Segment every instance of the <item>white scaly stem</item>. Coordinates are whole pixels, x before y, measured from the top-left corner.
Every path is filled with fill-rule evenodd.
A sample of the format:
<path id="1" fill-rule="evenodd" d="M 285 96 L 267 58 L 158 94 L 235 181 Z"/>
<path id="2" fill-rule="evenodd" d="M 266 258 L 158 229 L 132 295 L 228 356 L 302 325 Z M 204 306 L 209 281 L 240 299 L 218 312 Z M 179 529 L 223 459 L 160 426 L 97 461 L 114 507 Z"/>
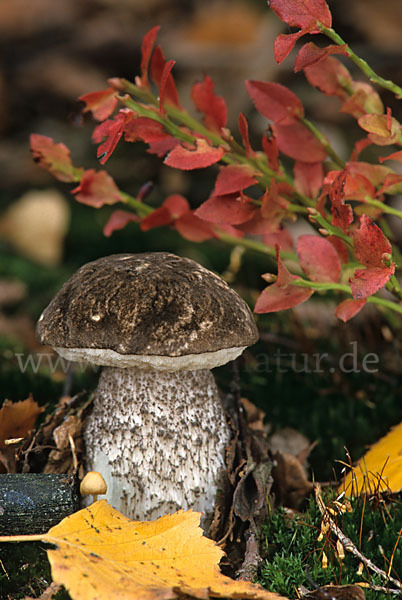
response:
<path id="1" fill-rule="evenodd" d="M 150 369 L 104 367 L 95 396 L 93 410 L 86 423 L 84 436 L 86 444 L 88 468 L 101 472 L 108 485 L 107 500 L 130 519 L 150 520 L 175 511 L 181 508 L 198 510 L 210 516 L 213 509 L 215 495 L 220 483 L 225 466 L 224 459 L 225 449 L 230 439 L 230 430 L 226 422 L 213 374 L 208 370 L 167 372 Z"/>

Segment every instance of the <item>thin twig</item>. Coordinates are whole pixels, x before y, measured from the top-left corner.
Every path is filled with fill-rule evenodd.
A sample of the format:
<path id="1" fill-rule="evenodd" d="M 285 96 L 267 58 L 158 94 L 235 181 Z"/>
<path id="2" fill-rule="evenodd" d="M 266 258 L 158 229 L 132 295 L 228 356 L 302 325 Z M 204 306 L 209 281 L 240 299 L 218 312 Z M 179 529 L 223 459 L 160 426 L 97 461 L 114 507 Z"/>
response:
<path id="1" fill-rule="evenodd" d="M 328 525 L 334 535 L 336 535 L 339 540 L 342 544 L 345 550 L 351 553 L 359 559 L 369 569 L 374 572 L 387 582 L 390 582 L 402 592 L 402 583 L 389 575 L 384 571 L 378 567 L 369 559 L 362 554 L 353 543 L 350 538 L 345 535 L 332 518 L 322 498 L 320 484 L 314 484 L 314 488 L 317 505 L 323 518 L 324 523 Z"/>

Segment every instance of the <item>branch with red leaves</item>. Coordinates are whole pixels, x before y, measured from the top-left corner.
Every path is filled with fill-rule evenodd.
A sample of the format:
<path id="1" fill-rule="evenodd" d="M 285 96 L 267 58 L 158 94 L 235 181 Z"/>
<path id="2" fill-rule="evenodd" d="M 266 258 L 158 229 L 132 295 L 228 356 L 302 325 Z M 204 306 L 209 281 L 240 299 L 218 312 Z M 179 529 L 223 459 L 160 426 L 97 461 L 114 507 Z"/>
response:
<path id="1" fill-rule="evenodd" d="M 179 194 L 169 195 L 156 210 L 145 202 L 148 190 L 147 183 L 134 198 L 122 191 L 106 171 L 75 167 L 65 146 L 38 134 L 31 135 L 31 147 L 35 160 L 62 181 L 77 183 L 72 192 L 77 201 L 97 208 L 120 203 L 125 207 L 114 211 L 103 230 L 107 236 L 133 222 L 144 232 L 162 226 L 173 228 L 189 241 L 200 242 L 214 238 L 277 258 L 278 275 L 266 274 L 262 276 L 269 284 L 258 297 L 254 312 L 263 313 L 289 309 L 307 300 L 317 291 L 346 296 L 337 306 L 336 315 L 343 321 L 349 320 L 369 302 L 402 314 L 402 292 L 395 273 L 401 260 L 401 254 L 383 217 L 386 213 L 402 218 L 402 212 L 387 203 L 389 196 L 402 192 L 402 176 L 381 163 L 391 160 L 402 162 L 402 150 L 397 149 L 373 164 L 360 160 L 360 155 L 368 145 L 401 147 L 401 126 L 370 84 L 353 80 L 348 70 L 335 55 L 342 54 L 360 65 L 371 81 L 384 84 L 332 29 L 332 17 L 325 0 L 271 0 L 271 7 L 286 24 L 299 30 L 293 33 L 278 35 L 274 45 L 274 56 L 279 63 L 286 58 L 303 35 L 325 33 L 335 44 L 321 48 L 309 41 L 298 50 L 294 71 L 303 71 L 309 83 L 325 95 L 339 97 L 341 111 L 354 118 L 363 135 L 346 159 L 337 155 L 328 140 L 306 116 L 302 103 L 292 91 L 277 83 L 248 80 L 245 85 L 256 110 L 266 119 L 267 125 L 259 148 L 251 147 L 248 120 L 242 113 L 238 119 L 239 141 L 227 127 L 226 101 L 215 93 L 213 80 L 208 76 L 193 85 L 191 99 L 201 118 L 197 119 L 181 106 L 173 75 L 174 61 L 165 59 L 162 49 L 155 43 L 159 27 L 152 28 L 143 40 L 140 73 L 135 82 L 112 78 L 107 89 L 80 97 L 84 107 L 99 123 L 93 131 L 93 141 L 98 144 L 97 155 L 101 165 L 106 164 L 120 140 L 148 143 L 148 152 L 159 156 L 168 167 L 187 171 L 219 165 L 215 184 L 208 198 L 194 211 L 188 200 Z M 295 242 L 286 224 L 299 218 L 309 219 L 317 234 L 300 236 Z M 293 163 L 292 171 L 284 169 L 281 160 L 282 155 Z M 292 273 L 283 261 L 292 260 Z"/>

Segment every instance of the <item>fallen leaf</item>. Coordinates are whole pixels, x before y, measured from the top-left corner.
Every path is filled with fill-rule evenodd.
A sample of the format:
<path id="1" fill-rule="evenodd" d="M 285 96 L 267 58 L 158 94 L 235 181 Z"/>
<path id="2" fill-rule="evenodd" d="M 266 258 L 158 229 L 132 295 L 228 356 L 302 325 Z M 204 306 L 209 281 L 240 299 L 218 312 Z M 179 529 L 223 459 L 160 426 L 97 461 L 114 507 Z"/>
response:
<path id="1" fill-rule="evenodd" d="M 15 402 L 5 400 L 0 410 L 0 447 L 4 447 L 6 439 L 25 437 L 30 430 L 33 429 L 36 419 L 45 409 L 39 406 L 30 395 L 26 400 Z"/>
<path id="2" fill-rule="evenodd" d="M 224 598 L 238 598 L 260 600 L 279 600 L 280 596 L 265 590 L 257 584 L 233 580 L 220 573 L 218 564 L 223 555 L 222 550 L 211 540 L 203 536 L 203 532 L 199 525 L 201 513 L 182 510 L 154 521 L 144 522 L 131 521 L 109 505 L 104 499 L 64 519 L 47 533 L 35 538 L 57 545 L 57 550 L 47 550 L 54 582 L 64 585 L 74 600 L 108 600 L 117 596 L 122 600 L 172 600 L 183 596 L 205 600 L 209 597 Z"/>
<path id="3" fill-rule="evenodd" d="M 352 496 L 367 493 L 371 493 L 389 491 L 396 493 L 402 491 L 402 422 L 400 424 L 391 429 L 390 432 L 373 445 L 363 457 L 358 462 L 347 475 L 344 481 L 339 488 L 340 493 L 345 490 L 348 496 Z"/>

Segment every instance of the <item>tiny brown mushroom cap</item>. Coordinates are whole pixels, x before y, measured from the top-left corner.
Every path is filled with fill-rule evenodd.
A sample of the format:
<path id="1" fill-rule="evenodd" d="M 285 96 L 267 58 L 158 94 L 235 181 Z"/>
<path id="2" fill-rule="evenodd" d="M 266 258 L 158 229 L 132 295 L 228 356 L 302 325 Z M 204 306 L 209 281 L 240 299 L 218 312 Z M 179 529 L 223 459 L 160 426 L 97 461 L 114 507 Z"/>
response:
<path id="1" fill-rule="evenodd" d="M 89 471 L 82 480 L 80 484 L 80 494 L 83 496 L 90 495 L 94 496 L 94 502 L 98 495 L 106 494 L 107 490 L 107 485 L 101 473 L 97 471 Z"/>
<path id="2" fill-rule="evenodd" d="M 133 366 L 166 370 L 213 368 L 234 359 L 248 346 L 258 341 L 258 333 L 251 311 L 245 302 L 221 278 L 190 259 L 179 257 L 169 253 L 157 252 L 153 253 L 111 255 L 84 265 L 65 284 L 42 314 L 38 323 L 37 332 L 41 342 L 54 347 L 65 358 L 78 361 L 82 360 L 105 366 L 129 367 Z"/>

